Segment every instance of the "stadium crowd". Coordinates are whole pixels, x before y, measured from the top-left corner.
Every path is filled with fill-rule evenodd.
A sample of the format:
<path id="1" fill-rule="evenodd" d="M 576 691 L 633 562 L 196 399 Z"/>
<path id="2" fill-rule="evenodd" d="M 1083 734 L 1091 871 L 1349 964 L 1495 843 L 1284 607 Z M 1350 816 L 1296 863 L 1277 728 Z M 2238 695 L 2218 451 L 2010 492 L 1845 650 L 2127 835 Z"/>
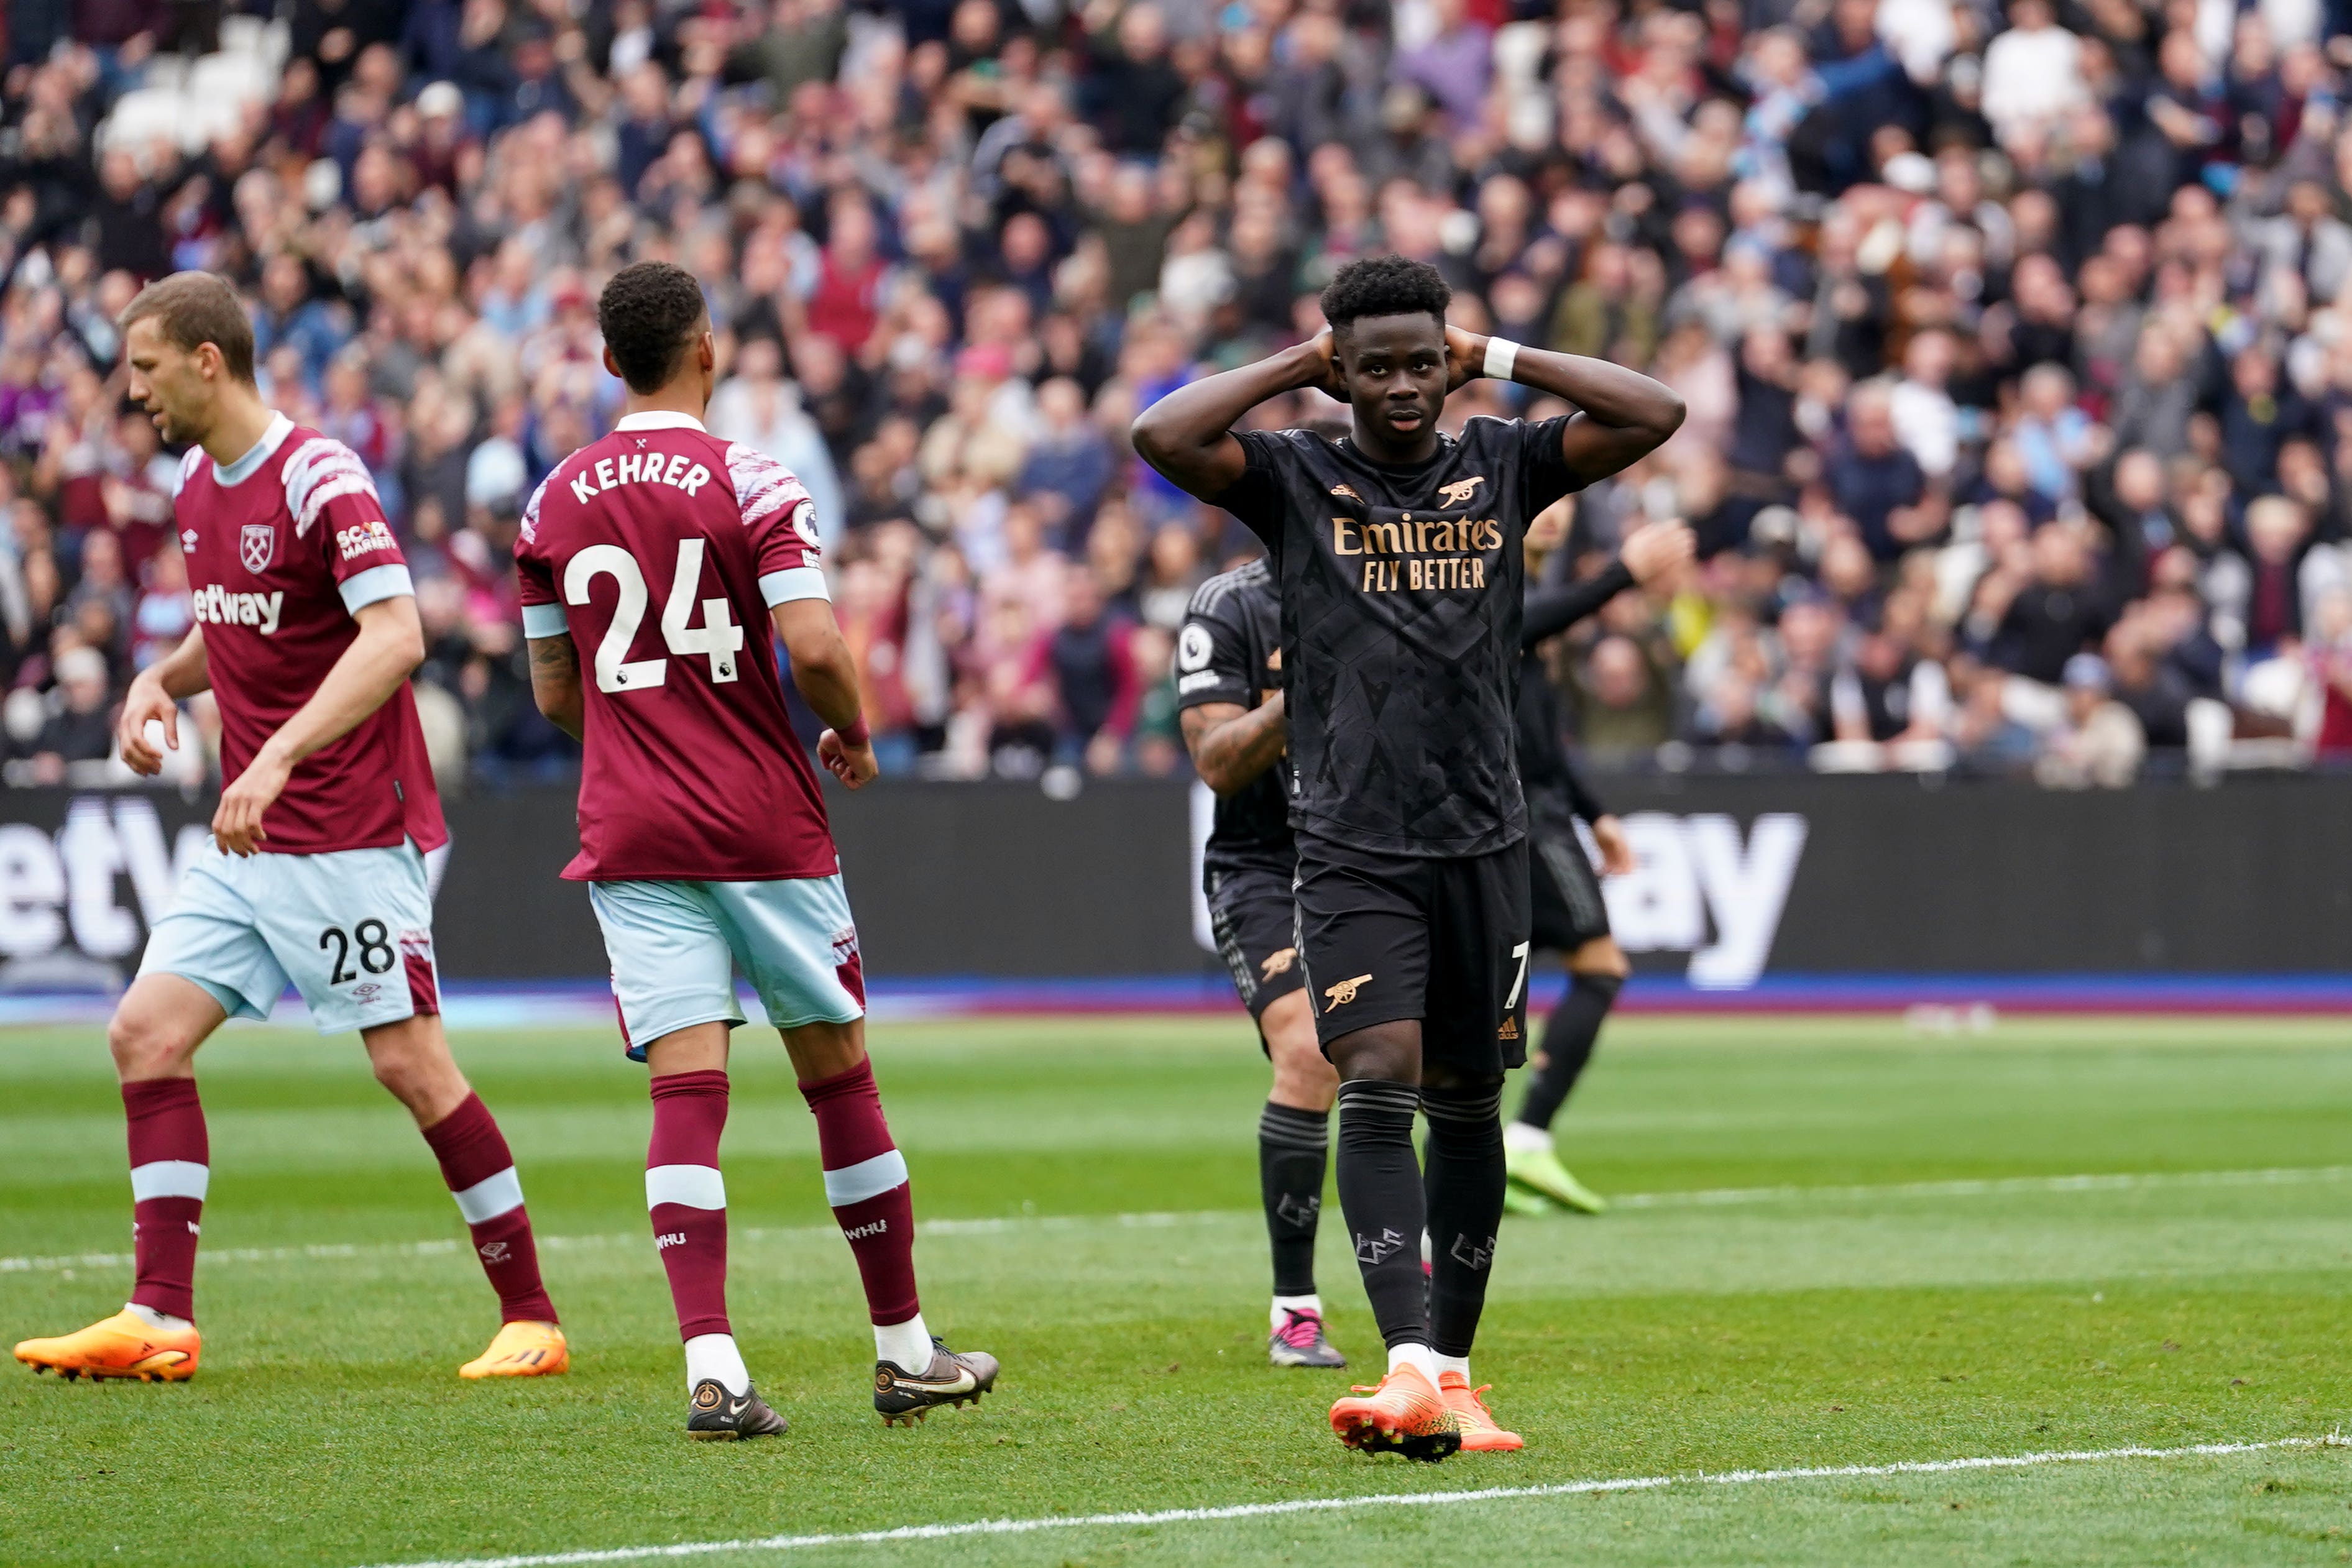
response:
<path id="1" fill-rule="evenodd" d="M 2052 784 L 2122 783 L 2149 767 L 2352 758 L 2352 131 L 2340 104 L 2352 11 L 2320 0 L 1707 0 L 1696 5 L 1513 0 L 295 0 L 274 20 L 154 0 L 12 5 L 0 111 L 0 674 L 9 780 L 50 781 L 102 768 L 121 683 L 191 624 L 169 506 L 174 463 L 120 392 L 113 319 L 141 281 L 186 267 L 225 272 L 250 294 L 266 397 L 362 454 L 401 532 L 433 647 L 420 680 L 438 766 L 488 780 L 568 773 L 574 752 L 530 703 L 509 553 L 531 486 L 612 421 L 621 388 L 600 366 L 594 291 L 629 259 L 672 258 L 705 279 L 723 366 L 709 423 L 786 462 L 811 488 L 886 768 L 936 776 L 1179 770 L 1170 648 L 1192 589 L 1255 543 L 1134 460 L 1128 423 L 1167 389 L 1320 329 L 1314 295 L 1339 262 L 1389 249 L 1443 268 L 1462 325 L 1649 370 L 1685 398 L 1688 423 L 1657 455 L 1577 498 L 1576 546 L 1552 570 L 1591 570 L 1633 519 L 1687 517 L 1708 554 L 1670 595 L 1625 595 L 1552 660 L 1580 742 L 1603 763 L 2028 771 Z M 1528 413 L 1513 387 L 1478 382 L 1448 414 Z M 1340 408 L 1309 392 L 1267 422 L 1339 421 Z"/>

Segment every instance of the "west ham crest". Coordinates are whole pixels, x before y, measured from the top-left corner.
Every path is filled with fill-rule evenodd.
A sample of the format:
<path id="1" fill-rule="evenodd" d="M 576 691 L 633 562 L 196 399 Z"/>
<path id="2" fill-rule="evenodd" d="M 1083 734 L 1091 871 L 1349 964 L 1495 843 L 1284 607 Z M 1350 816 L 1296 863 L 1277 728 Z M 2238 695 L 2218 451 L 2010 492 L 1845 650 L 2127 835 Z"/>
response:
<path id="1" fill-rule="evenodd" d="M 244 532 L 237 534 L 237 557 L 244 560 L 246 571 L 266 571 L 278 555 L 278 525 L 273 522 L 247 522 Z"/>
<path id="2" fill-rule="evenodd" d="M 258 574 L 266 570 L 274 559 L 276 541 L 276 528 L 272 523 L 248 523 L 243 526 L 240 537 L 240 552 L 242 562 L 248 571 Z"/>

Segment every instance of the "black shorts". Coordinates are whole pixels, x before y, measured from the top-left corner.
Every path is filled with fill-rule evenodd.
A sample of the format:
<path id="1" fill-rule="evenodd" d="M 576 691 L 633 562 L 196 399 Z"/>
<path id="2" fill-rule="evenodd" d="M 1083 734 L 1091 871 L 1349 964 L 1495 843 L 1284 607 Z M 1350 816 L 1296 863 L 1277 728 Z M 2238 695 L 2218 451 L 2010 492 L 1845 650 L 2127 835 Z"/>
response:
<path id="1" fill-rule="evenodd" d="M 1492 1075 L 1524 1063 L 1530 926 L 1528 852 L 1526 841 L 1480 857 L 1422 858 L 1359 852 L 1301 836 L 1297 895 L 1300 945 L 1322 1043 L 1372 1025 L 1409 1019 L 1422 1021 L 1423 1062 L 1477 1075 Z"/>
<path id="2" fill-rule="evenodd" d="M 1290 874 L 1270 869 L 1253 867 L 1206 872 L 1205 889 L 1213 932 L 1239 998 L 1255 1020 L 1271 1002 L 1299 989 L 1304 982 L 1296 943 L 1296 920 Z"/>
<path id="3" fill-rule="evenodd" d="M 1587 943 L 1612 935 L 1608 915 L 1597 872 L 1572 825 L 1532 822 L 1529 833 L 1533 944 L 1538 950 L 1571 953 Z"/>

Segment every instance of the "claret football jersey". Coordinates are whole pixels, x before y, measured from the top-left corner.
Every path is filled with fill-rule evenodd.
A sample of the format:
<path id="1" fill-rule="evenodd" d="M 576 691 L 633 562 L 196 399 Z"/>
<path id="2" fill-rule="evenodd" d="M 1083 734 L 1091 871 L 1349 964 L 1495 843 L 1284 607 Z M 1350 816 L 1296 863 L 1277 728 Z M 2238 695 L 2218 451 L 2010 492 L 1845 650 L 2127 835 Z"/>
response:
<path id="1" fill-rule="evenodd" d="M 236 779 L 270 737 L 308 701 L 357 635 L 356 614 L 373 602 L 414 593 L 410 576 L 366 467 L 347 446 L 279 414 L 253 449 L 224 467 L 197 446 L 184 456 L 173 507 L 196 625 L 203 636 L 212 689 L 222 718 L 222 777 Z M 447 840 L 412 692 L 404 682 L 385 703 L 350 732 L 303 759 L 263 819 L 267 853 L 317 853 L 397 845 L 404 837 L 427 850 Z"/>
<path id="2" fill-rule="evenodd" d="M 1347 438 L 1333 441 L 1305 431 L 1242 433 L 1247 469 L 1217 502 L 1250 526 L 1269 547 L 1281 605 L 1281 646 L 1289 735 L 1289 810 L 1294 828 L 1352 847 L 1409 856 L 1477 855 L 1505 848 L 1525 835 L 1526 810 L 1517 762 L 1515 725 L 1524 570 L 1521 542 L 1528 519 L 1577 486 L 1561 452 L 1566 416 L 1536 423 L 1474 416 L 1424 463 L 1402 466 L 1373 463 Z"/>
<path id="3" fill-rule="evenodd" d="M 814 771 L 789 721 L 769 618 L 772 605 L 827 595 L 812 501 L 787 468 L 751 447 L 715 437 L 687 414 L 643 412 L 556 466 L 527 503 L 516 558 L 528 637 L 571 636 L 578 652 L 584 700 L 584 762 L 577 808 L 581 852 L 562 874 L 575 880 L 764 880 L 831 876 L 839 867 Z"/>

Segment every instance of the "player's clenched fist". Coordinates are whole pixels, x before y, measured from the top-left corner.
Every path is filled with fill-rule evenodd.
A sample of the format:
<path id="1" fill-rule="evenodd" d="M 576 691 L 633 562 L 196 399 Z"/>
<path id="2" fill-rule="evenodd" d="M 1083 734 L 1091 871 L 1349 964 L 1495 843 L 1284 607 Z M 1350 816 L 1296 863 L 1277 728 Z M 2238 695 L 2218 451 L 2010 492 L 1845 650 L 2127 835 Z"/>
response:
<path id="1" fill-rule="evenodd" d="M 238 778 L 225 789 L 212 825 L 216 842 L 224 852 L 242 856 L 251 856 L 268 836 L 261 822 L 265 811 L 282 794 L 292 768 L 273 747 L 265 747 Z"/>
<path id="2" fill-rule="evenodd" d="M 166 749 L 178 749 L 177 705 L 164 694 L 159 683 L 143 674 L 132 681 L 117 722 L 117 747 L 123 760 L 134 772 L 149 777 L 161 772 L 163 755 L 149 743 L 146 732 L 149 723 L 161 722 Z"/>
<path id="3" fill-rule="evenodd" d="M 820 761 L 849 789 L 856 789 L 878 773 L 878 763 L 869 739 L 854 744 L 845 741 L 838 731 L 828 728 L 821 736 L 817 749 Z"/>

